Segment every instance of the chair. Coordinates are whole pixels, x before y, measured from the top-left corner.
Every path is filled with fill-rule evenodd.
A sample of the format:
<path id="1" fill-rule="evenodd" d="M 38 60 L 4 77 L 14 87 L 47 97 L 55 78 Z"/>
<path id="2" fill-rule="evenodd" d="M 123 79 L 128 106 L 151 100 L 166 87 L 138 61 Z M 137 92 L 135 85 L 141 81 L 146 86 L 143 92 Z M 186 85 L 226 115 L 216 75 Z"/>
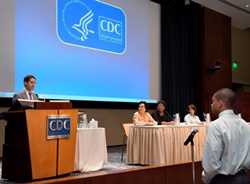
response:
<path id="1" fill-rule="evenodd" d="M 123 125 L 122 123 L 123 131 L 123 145 L 126 145 L 127 144 L 126 141 L 129 135 L 129 128 L 135 124 L 129 123 L 124 123 Z M 124 146 L 122 147 L 121 158 L 121 162 L 123 162 L 124 152 Z"/>

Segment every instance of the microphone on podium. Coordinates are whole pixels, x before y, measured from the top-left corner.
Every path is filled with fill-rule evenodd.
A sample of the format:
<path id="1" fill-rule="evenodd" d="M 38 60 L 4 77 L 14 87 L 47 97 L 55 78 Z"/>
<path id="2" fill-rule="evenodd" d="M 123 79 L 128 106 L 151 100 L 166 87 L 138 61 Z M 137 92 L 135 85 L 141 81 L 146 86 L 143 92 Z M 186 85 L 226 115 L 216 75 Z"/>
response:
<path id="1" fill-rule="evenodd" d="M 193 142 L 193 139 L 195 135 L 198 131 L 198 129 L 197 128 L 193 128 L 190 134 L 184 143 L 185 147 L 187 145 L 191 142 Z"/>

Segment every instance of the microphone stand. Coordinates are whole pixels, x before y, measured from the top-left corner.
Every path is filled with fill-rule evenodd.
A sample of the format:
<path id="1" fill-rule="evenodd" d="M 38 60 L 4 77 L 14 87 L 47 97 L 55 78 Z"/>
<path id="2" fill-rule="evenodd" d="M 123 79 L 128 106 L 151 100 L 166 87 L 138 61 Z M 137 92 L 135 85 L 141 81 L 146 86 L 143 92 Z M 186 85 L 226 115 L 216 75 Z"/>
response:
<path id="1" fill-rule="evenodd" d="M 192 174 L 193 184 L 196 184 L 195 173 L 195 168 L 194 153 L 194 142 L 192 139 L 190 143 L 191 143 L 191 150 L 192 164 Z"/>
<path id="2" fill-rule="evenodd" d="M 199 131 L 197 129 L 193 130 L 184 143 L 185 147 L 186 146 L 190 143 L 191 145 L 190 149 L 191 147 L 192 166 L 192 176 L 193 184 L 196 184 L 195 171 L 195 167 L 194 152 L 194 139 L 193 141 L 195 134 Z"/>

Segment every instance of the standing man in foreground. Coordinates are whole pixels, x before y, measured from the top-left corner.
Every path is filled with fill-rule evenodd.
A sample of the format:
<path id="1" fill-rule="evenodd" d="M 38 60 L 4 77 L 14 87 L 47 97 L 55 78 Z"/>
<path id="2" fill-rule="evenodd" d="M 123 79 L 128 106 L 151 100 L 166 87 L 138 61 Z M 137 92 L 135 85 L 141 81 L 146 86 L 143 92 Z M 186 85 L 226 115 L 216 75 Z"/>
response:
<path id="1" fill-rule="evenodd" d="M 218 118 L 209 125 L 207 135 L 204 151 L 203 161 L 202 163 L 204 170 L 202 174 L 203 176 L 203 182 L 211 184 L 249 184 L 248 178 L 246 172 L 250 167 L 250 126 L 244 120 L 240 118 L 233 112 L 233 108 L 236 100 L 236 96 L 234 92 L 230 89 L 225 88 L 218 91 L 213 95 L 211 109 L 212 107 L 212 112 L 219 116 Z"/>
<path id="2" fill-rule="evenodd" d="M 21 92 L 17 94 L 15 94 L 12 100 L 12 108 L 14 109 L 31 108 L 33 107 L 33 103 L 23 102 L 19 102 L 19 99 L 30 100 L 38 100 L 38 95 L 34 93 L 34 91 L 36 83 L 36 77 L 32 75 L 28 75 L 24 77 L 24 90 Z"/>

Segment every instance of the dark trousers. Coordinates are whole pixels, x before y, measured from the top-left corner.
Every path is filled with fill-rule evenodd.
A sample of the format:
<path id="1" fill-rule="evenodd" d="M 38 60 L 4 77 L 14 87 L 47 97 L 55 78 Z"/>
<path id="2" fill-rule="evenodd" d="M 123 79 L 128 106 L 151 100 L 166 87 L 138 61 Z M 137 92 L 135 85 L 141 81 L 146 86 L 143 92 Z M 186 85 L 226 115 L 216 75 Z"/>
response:
<path id="1" fill-rule="evenodd" d="M 236 174 L 234 175 L 225 175 L 219 174 L 215 176 L 209 184 L 250 184 L 249 179 L 245 171 L 241 171 Z"/>

